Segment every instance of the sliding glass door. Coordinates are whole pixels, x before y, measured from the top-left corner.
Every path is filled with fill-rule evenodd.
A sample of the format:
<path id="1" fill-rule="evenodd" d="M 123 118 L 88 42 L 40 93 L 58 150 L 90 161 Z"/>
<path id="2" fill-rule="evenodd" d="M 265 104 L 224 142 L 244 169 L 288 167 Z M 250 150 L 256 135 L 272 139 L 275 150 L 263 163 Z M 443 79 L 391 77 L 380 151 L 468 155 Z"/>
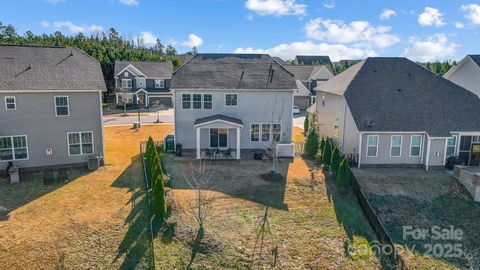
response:
<path id="1" fill-rule="evenodd" d="M 213 128 L 211 129 L 210 130 L 210 148 L 227 148 L 228 144 L 228 129 L 219 129 Z"/>

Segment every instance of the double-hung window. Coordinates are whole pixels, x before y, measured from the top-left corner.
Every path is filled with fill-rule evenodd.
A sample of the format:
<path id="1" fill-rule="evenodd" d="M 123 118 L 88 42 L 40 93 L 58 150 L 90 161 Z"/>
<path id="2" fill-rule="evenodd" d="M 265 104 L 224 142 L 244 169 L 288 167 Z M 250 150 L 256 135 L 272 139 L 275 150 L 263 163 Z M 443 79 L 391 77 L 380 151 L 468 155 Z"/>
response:
<path id="1" fill-rule="evenodd" d="M 225 106 L 228 107 L 234 107 L 238 106 L 238 95 L 236 94 L 225 94 Z"/>
<path id="2" fill-rule="evenodd" d="M 154 83 L 154 87 L 157 88 L 165 88 L 165 81 L 163 80 L 155 80 Z"/>
<path id="3" fill-rule="evenodd" d="M 366 156 L 369 157 L 376 157 L 378 154 L 378 146 L 379 136 L 377 135 L 368 135 L 367 138 L 367 151 Z"/>
<path id="4" fill-rule="evenodd" d="M 132 88 L 132 79 L 122 79 L 122 88 Z"/>
<path id="5" fill-rule="evenodd" d="M 421 135 L 413 135 L 411 136 L 410 149 L 410 156 L 413 157 L 419 157 L 421 156 L 421 152 L 422 140 L 423 136 Z"/>
<path id="6" fill-rule="evenodd" d="M 55 110 L 56 116 L 69 116 L 69 101 L 68 96 L 55 96 Z"/>
<path id="7" fill-rule="evenodd" d="M 192 101 L 193 99 L 193 109 L 201 109 L 202 107 L 202 95 L 200 94 L 193 94 L 192 97 L 193 95 Z"/>
<path id="8" fill-rule="evenodd" d="M 12 136 L 0 137 L 0 161 L 24 160 L 28 159 L 28 154 L 27 137 L 23 135 L 21 136 Z"/>
<path id="9" fill-rule="evenodd" d="M 212 109 L 212 94 L 204 94 L 203 97 L 203 108 L 206 109 Z"/>
<path id="10" fill-rule="evenodd" d="M 272 135 L 273 141 L 278 142 L 280 142 L 281 138 L 281 124 L 272 124 Z"/>
<path id="11" fill-rule="evenodd" d="M 74 132 L 68 133 L 68 147 L 69 155 L 73 156 L 74 155 L 79 155 L 92 154 L 93 152 L 93 132 L 87 131 L 89 132 Z"/>
<path id="12" fill-rule="evenodd" d="M 454 156 L 455 155 L 456 143 L 457 137 L 455 136 L 451 137 L 447 140 L 447 142 L 446 157 Z"/>
<path id="13" fill-rule="evenodd" d="M 401 156 L 402 142 L 402 136 L 400 135 L 392 135 L 391 138 L 391 143 L 390 156 L 393 157 L 399 157 Z"/>
<path id="14" fill-rule="evenodd" d="M 271 135 L 270 131 L 271 125 L 269 124 L 262 124 L 262 130 L 261 128 L 262 135 L 261 133 L 262 141 L 265 142 L 269 142 L 270 140 L 270 135 Z"/>
<path id="15" fill-rule="evenodd" d="M 182 109 L 190 109 L 191 107 L 191 95 L 189 94 L 182 94 Z"/>
<path id="16" fill-rule="evenodd" d="M 251 141 L 259 141 L 260 133 L 260 125 L 258 124 L 251 124 Z"/>
<path id="17" fill-rule="evenodd" d="M 5 106 L 6 110 L 16 110 L 16 100 L 15 96 L 6 96 L 5 99 Z"/>

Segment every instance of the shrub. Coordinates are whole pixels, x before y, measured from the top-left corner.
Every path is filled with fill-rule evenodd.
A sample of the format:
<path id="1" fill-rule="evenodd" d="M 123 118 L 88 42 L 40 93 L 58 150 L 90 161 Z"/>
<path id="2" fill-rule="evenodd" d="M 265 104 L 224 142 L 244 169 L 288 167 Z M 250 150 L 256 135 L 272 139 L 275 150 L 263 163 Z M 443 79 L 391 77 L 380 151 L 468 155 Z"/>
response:
<path id="1" fill-rule="evenodd" d="M 350 181 L 350 172 L 348 166 L 348 160 L 345 158 L 340 162 L 338 174 L 336 180 L 337 186 L 343 189 L 343 191 L 346 191 Z"/>
<path id="2" fill-rule="evenodd" d="M 152 182 L 154 182 L 153 195 L 153 211 L 155 218 L 155 219 L 164 220 L 166 216 L 167 212 L 167 209 L 165 197 L 165 190 L 163 180 L 163 176 L 159 170 L 160 166 L 156 166 L 156 172 L 152 175 L 156 175 Z"/>
<path id="3" fill-rule="evenodd" d="M 330 143 L 329 140 L 325 140 L 324 148 L 322 154 L 322 163 L 327 166 L 330 165 L 332 156 L 332 148 Z"/>
<path id="4" fill-rule="evenodd" d="M 304 153 L 306 157 L 310 159 L 314 159 L 318 151 L 319 145 L 319 136 L 318 132 L 314 127 L 312 130 L 311 128 L 307 136 L 304 149 Z"/>
<path id="5" fill-rule="evenodd" d="M 322 162 L 321 157 L 323 153 L 325 145 L 325 140 L 322 136 L 320 143 L 319 150 L 319 160 L 321 164 Z"/>
<path id="6" fill-rule="evenodd" d="M 336 177 L 338 173 L 339 167 L 341 160 L 341 155 L 339 149 L 336 147 L 335 147 L 332 153 L 331 166 L 331 170 L 334 177 Z"/>
<path id="7" fill-rule="evenodd" d="M 309 124 L 309 119 L 308 114 L 305 118 L 304 123 L 304 134 L 308 134 Z"/>

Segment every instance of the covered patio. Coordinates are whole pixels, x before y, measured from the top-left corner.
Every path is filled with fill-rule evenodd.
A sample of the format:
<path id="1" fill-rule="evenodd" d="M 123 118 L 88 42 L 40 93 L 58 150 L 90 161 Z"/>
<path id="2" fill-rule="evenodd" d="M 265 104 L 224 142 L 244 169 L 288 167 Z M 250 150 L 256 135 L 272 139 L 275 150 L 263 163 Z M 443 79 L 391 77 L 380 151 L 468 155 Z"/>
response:
<path id="1" fill-rule="evenodd" d="M 197 119 L 194 124 L 196 136 L 196 158 L 199 159 L 205 158 L 220 159 L 226 159 L 230 158 L 237 159 L 241 158 L 240 144 L 241 140 L 240 132 L 243 127 L 243 123 L 240 119 L 218 114 Z M 204 134 L 208 134 L 208 143 L 203 144 L 204 148 L 202 150 L 202 133 Z M 232 130 L 234 130 L 234 135 L 232 135 Z M 207 133 L 201 131 L 209 131 Z M 235 147 L 231 147 L 231 145 L 235 145 Z M 205 142 L 205 137 L 203 140 Z"/>

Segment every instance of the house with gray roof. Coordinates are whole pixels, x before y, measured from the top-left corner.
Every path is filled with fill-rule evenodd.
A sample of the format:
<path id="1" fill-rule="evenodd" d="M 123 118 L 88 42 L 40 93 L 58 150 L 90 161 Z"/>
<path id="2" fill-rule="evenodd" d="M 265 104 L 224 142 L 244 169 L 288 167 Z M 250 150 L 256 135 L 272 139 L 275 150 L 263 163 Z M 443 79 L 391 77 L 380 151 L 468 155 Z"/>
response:
<path id="1" fill-rule="evenodd" d="M 467 55 L 456 65 L 449 70 L 443 77 L 466 89 L 474 93 L 480 98 L 480 55 Z"/>
<path id="2" fill-rule="evenodd" d="M 480 166 L 480 99 L 473 93 L 405 58 L 383 58 L 379 57 L 363 60 L 316 88 L 318 98 L 316 104 L 317 124 L 322 135 L 331 139 L 341 150 L 344 154 L 357 158 L 358 166 L 369 165 L 422 165 L 427 169 L 432 166 L 443 166 L 448 156 L 461 156 L 468 165 Z"/>
<path id="3" fill-rule="evenodd" d="M 173 95 L 170 89 L 171 78 L 173 71 L 173 66 L 171 62 L 143 62 L 121 61 L 115 61 L 115 92 L 117 104 L 134 104 L 143 107 L 162 105 L 166 107 L 173 107 Z"/>
<path id="4" fill-rule="evenodd" d="M 327 66 L 323 65 L 286 65 L 285 68 L 293 74 L 297 84 L 297 89 L 294 93 L 294 105 L 299 107 L 302 110 L 306 110 L 315 102 L 316 96 L 315 87 L 325 82 L 334 76 L 331 70 Z"/>
<path id="5" fill-rule="evenodd" d="M 181 143 L 183 148 L 195 150 L 197 158 L 203 158 L 205 154 L 214 151 L 230 151 L 236 159 L 241 159 L 241 149 L 263 149 L 272 143 L 285 144 L 291 144 L 292 140 L 293 110 L 293 94 L 297 86 L 292 74 L 267 54 L 197 54 L 172 75 L 171 89 L 174 93 L 175 123 L 175 143 Z"/>
<path id="6" fill-rule="evenodd" d="M 295 58 L 294 63 L 297 65 L 332 65 L 332 63 L 329 57 L 330 56 L 318 55 L 297 55 Z"/>
<path id="7" fill-rule="evenodd" d="M 77 48 L 63 47 L 51 47 L 16 45 L 0 45 L 0 169 L 3 174 L 10 161 L 22 170 L 55 167 L 84 166 L 87 162 L 89 157 L 96 156 L 103 158 L 104 148 L 101 104 L 102 94 L 106 89 L 104 80 L 99 62 Z"/>

